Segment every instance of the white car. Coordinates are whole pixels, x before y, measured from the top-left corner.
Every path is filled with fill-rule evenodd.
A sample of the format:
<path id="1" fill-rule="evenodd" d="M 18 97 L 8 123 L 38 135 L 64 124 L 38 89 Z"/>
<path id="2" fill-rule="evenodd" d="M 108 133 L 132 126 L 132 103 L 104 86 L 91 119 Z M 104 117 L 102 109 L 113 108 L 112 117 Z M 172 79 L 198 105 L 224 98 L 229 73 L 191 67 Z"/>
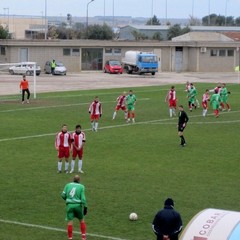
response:
<path id="1" fill-rule="evenodd" d="M 9 73 L 13 75 L 15 74 L 28 75 L 33 75 L 34 73 L 34 62 L 22 62 L 18 64 L 9 68 Z M 39 76 L 41 72 L 41 69 L 39 65 L 36 65 L 36 75 L 38 75 Z"/>
<path id="2" fill-rule="evenodd" d="M 54 70 L 53 75 L 66 75 L 67 71 L 67 70 L 63 63 L 61 62 L 56 61 L 56 66 Z M 45 65 L 44 70 L 46 74 L 50 74 L 52 73 L 51 70 L 52 72 L 51 67 L 51 62 L 49 61 L 47 61 Z"/>

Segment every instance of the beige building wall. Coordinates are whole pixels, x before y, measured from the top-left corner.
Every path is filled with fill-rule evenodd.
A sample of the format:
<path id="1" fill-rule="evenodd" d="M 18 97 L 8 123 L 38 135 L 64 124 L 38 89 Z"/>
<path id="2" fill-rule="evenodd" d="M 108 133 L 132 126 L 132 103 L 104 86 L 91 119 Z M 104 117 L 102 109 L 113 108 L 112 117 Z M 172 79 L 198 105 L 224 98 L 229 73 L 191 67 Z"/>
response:
<path id="1" fill-rule="evenodd" d="M 199 71 L 202 72 L 224 72 L 233 71 L 234 67 L 235 57 L 233 56 L 211 56 L 211 49 L 220 50 L 224 50 L 228 48 L 207 48 L 207 50 L 205 53 L 201 53 L 199 56 Z"/>
<path id="2" fill-rule="evenodd" d="M 9 17 L 7 16 L 0 17 L 0 25 L 4 26 L 5 27 L 9 26 L 9 31 L 12 35 L 13 39 L 25 39 L 25 30 L 29 30 L 30 29 L 35 30 L 31 27 L 34 26 L 40 26 L 37 28 L 43 31 L 44 31 L 45 21 L 45 19 L 43 18 L 19 18 L 10 15 Z"/>
<path id="3" fill-rule="evenodd" d="M 161 52 L 161 71 L 175 71 L 175 61 L 176 47 L 183 47 L 182 58 L 183 58 L 181 71 L 214 72 L 231 72 L 239 61 L 239 53 L 236 51 L 238 44 L 233 42 L 229 43 L 215 43 L 211 45 L 211 43 L 200 43 L 192 42 L 194 43 L 179 42 L 181 43 L 173 42 L 141 42 L 111 41 L 61 40 L 21 40 L 0 40 L 0 47 L 6 48 L 6 55 L 0 55 L 0 60 L 2 63 L 9 62 L 17 62 L 21 61 L 20 54 L 22 48 L 28 49 L 28 61 L 33 61 L 38 63 L 43 69 L 46 61 L 54 59 L 63 62 L 66 66 L 69 72 L 81 72 L 81 55 L 83 48 L 94 48 L 103 49 L 103 65 L 106 60 L 113 59 L 122 60 L 126 51 L 131 50 L 136 50 L 150 52 L 157 51 Z M 233 51 L 233 56 L 227 56 L 223 57 L 219 56 L 210 56 L 211 49 L 220 50 L 229 49 Z M 115 55 L 108 54 L 107 55 L 105 49 L 121 49 L 120 53 Z M 78 50 L 76 54 L 67 55 L 63 54 L 64 49 Z M 201 53 L 202 46 L 206 47 L 206 52 Z"/>

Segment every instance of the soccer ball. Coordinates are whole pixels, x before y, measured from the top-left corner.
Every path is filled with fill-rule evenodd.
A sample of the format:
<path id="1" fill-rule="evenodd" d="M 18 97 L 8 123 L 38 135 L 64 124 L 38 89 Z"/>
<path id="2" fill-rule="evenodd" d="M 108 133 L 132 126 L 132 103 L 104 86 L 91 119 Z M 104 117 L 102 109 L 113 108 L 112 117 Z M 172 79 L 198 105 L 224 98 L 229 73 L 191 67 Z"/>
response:
<path id="1" fill-rule="evenodd" d="M 138 219 L 138 215 L 135 213 L 131 213 L 129 216 L 129 220 L 132 221 L 136 221 Z"/>

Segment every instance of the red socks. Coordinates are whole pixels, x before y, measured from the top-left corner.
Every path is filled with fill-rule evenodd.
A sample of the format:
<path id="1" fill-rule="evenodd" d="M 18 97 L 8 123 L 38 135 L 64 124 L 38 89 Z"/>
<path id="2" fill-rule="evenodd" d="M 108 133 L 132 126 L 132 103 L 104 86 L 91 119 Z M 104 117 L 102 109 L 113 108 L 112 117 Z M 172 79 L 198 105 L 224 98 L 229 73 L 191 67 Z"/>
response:
<path id="1" fill-rule="evenodd" d="M 80 230 L 82 234 L 82 240 L 85 240 L 86 238 L 86 225 L 84 221 L 81 221 L 80 224 Z"/>
<path id="2" fill-rule="evenodd" d="M 68 225 L 68 229 L 67 227 L 68 233 L 68 239 L 72 239 L 73 231 L 73 226 L 72 225 Z"/>

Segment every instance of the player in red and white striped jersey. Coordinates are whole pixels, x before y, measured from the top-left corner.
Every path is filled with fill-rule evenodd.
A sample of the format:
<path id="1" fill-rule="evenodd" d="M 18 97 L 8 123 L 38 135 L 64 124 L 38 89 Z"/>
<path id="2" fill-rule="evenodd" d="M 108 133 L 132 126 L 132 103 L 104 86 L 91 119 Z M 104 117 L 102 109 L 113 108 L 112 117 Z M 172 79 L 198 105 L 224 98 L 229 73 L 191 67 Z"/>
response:
<path id="1" fill-rule="evenodd" d="M 64 157 L 65 159 L 65 173 L 68 173 L 69 161 L 70 152 L 71 144 L 71 135 L 68 131 L 67 125 L 63 123 L 62 127 L 62 131 L 58 133 L 57 134 L 55 140 L 55 147 L 58 152 L 58 173 L 61 173 L 62 171 L 62 161 Z"/>
<path id="2" fill-rule="evenodd" d="M 72 173 L 74 172 L 75 162 L 76 157 L 78 156 L 79 159 L 78 164 L 78 172 L 80 173 L 84 173 L 82 170 L 83 151 L 83 147 L 84 147 L 86 140 L 85 132 L 81 131 L 81 125 L 76 125 L 74 134 L 73 132 L 72 135 L 72 146 L 73 146 L 72 150 L 72 154 L 71 169 L 70 173 Z"/>
<path id="3" fill-rule="evenodd" d="M 210 101 L 210 99 L 209 90 L 207 89 L 203 95 L 202 100 L 202 104 L 203 110 L 202 115 L 205 117 L 207 113 L 208 107 L 208 101 Z"/>
<path id="4" fill-rule="evenodd" d="M 176 91 L 174 86 L 173 85 L 169 91 L 166 96 L 165 101 L 166 103 L 168 100 L 169 106 L 169 112 L 171 118 L 174 114 L 175 117 L 176 113 L 176 106 L 177 102 Z"/>
<path id="5" fill-rule="evenodd" d="M 92 131 L 96 131 L 97 133 L 98 127 L 98 123 L 99 119 L 102 115 L 102 105 L 100 101 L 99 100 L 98 96 L 96 96 L 94 100 L 90 105 L 89 109 L 91 125 L 92 127 Z"/>
<path id="6" fill-rule="evenodd" d="M 118 97 L 117 100 L 117 104 L 115 108 L 115 113 L 114 111 L 112 120 L 114 120 L 117 114 L 117 113 L 120 109 L 124 111 L 124 115 L 126 120 L 127 118 L 127 111 L 125 103 L 126 99 L 126 92 L 122 92 L 124 93 Z"/>

